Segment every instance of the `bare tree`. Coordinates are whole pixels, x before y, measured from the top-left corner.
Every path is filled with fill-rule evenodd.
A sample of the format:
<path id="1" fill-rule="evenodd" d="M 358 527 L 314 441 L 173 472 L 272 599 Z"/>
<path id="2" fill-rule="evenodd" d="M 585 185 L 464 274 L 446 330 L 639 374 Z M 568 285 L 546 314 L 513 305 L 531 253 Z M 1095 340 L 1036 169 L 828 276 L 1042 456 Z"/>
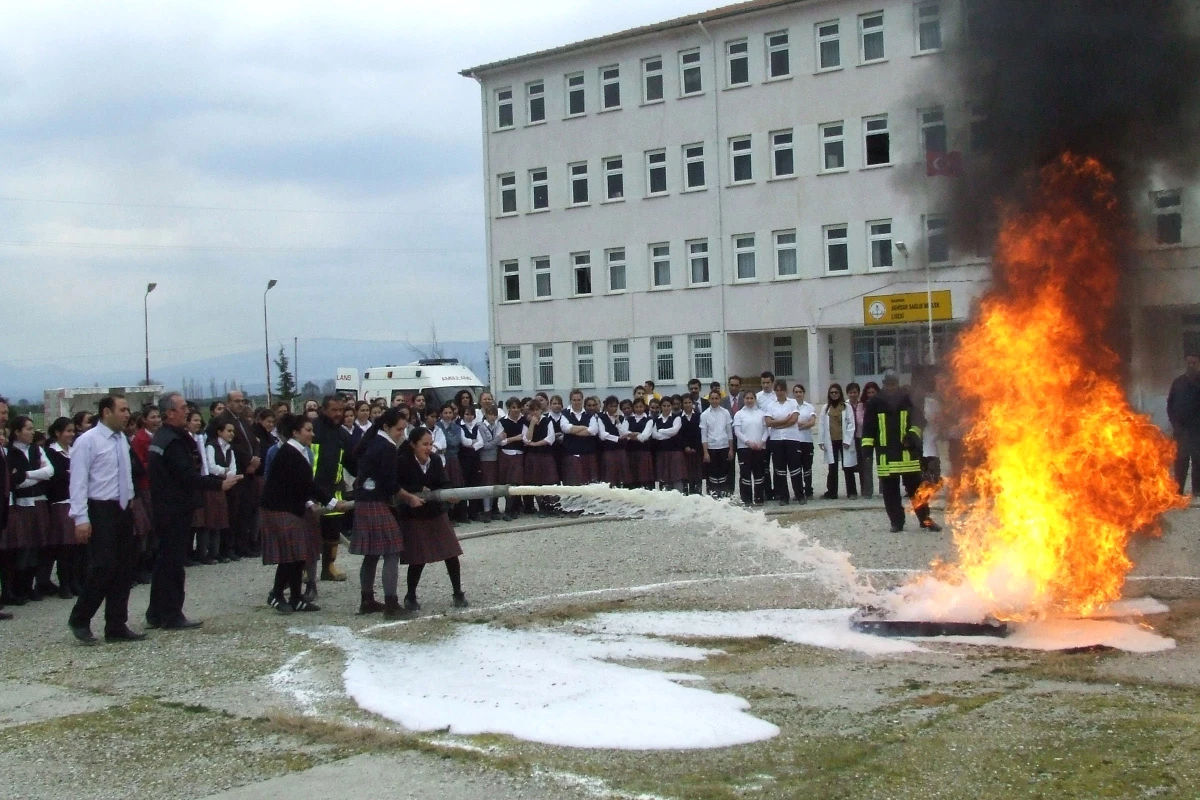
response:
<path id="1" fill-rule="evenodd" d="M 447 357 L 439 340 L 436 329 L 436 323 L 431 323 L 429 341 L 420 345 L 414 343 L 406 337 L 405 342 L 410 349 L 417 353 L 421 359 L 443 359 Z"/>

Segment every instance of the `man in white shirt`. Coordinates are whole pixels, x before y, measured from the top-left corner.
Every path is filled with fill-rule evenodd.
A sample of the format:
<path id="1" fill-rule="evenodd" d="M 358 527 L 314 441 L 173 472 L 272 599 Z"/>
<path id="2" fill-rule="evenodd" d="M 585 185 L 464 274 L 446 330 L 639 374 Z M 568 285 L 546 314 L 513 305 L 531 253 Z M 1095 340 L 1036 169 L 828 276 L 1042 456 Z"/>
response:
<path id="1" fill-rule="evenodd" d="M 708 492 L 715 497 L 725 497 L 728 493 L 729 471 L 730 463 L 734 455 L 734 448 L 732 432 L 732 417 L 729 411 L 721 406 L 721 392 L 716 389 L 709 392 L 709 407 L 700 414 L 701 442 L 704 462 L 707 468 Z"/>
<path id="2" fill-rule="evenodd" d="M 765 425 L 763 411 L 758 407 L 756 393 L 746 392 L 744 396 L 744 405 L 735 415 L 733 421 L 733 431 L 736 442 L 739 471 L 739 482 L 741 498 L 744 505 L 763 505 L 763 490 L 765 483 L 765 470 L 768 430 Z"/>
<path id="3" fill-rule="evenodd" d="M 70 614 L 68 625 L 76 639 L 87 646 L 97 643 L 89 625 L 101 604 L 105 605 L 105 641 L 136 641 L 144 638 L 146 634 L 133 632 L 128 626 L 128 602 L 138 561 L 139 544 L 134 532 L 131 504 L 134 496 L 130 446 L 124 434 L 130 415 L 128 403 L 124 397 L 110 396 L 100 400 L 97 424 L 76 439 L 70 453 L 70 514 L 74 522 L 77 541 L 88 544 L 89 569 L 84 588 Z"/>
<path id="4" fill-rule="evenodd" d="M 774 384 L 775 394 L 764 409 L 764 421 L 768 431 L 769 446 L 774 470 L 774 496 L 782 506 L 789 504 L 789 482 L 798 501 L 802 504 L 808 502 L 803 483 L 803 469 L 800 454 L 800 432 L 797 426 L 799 418 L 799 407 L 796 400 L 788 396 L 787 381 L 777 380 Z"/>
<path id="5" fill-rule="evenodd" d="M 774 387 L 776 378 L 771 371 L 765 371 L 760 374 L 760 390 L 756 394 L 757 407 L 765 414 L 773 401 L 775 397 Z M 774 486 L 774 472 L 772 468 L 773 451 L 769 448 L 764 457 L 765 481 L 764 490 L 767 499 L 774 499 L 777 487 Z"/>

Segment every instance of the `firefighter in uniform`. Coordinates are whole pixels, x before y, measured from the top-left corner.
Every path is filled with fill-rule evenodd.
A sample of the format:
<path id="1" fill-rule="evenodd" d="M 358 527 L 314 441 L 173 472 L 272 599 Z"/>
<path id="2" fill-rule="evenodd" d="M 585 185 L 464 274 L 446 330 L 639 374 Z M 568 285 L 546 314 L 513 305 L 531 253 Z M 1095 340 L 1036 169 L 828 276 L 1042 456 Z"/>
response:
<path id="1" fill-rule="evenodd" d="M 893 532 L 902 532 L 905 525 L 905 512 L 900 492 L 902 482 L 906 493 L 912 499 L 922 481 L 921 456 L 922 450 L 921 437 L 924 420 L 907 391 L 900 387 L 898 376 L 890 370 L 883 375 L 882 391 L 868 402 L 864 416 L 864 432 L 862 442 L 864 448 L 873 448 L 876 458 L 880 489 Z M 936 531 L 942 530 L 930 517 L 927 502 L 913 508 L 922 529 Z"/>
<path id="2" fill-rule="evenodd" d="M 344 471 L 356 472 L 351 436 L 343 426 L 344 400 L 337 396 L 326 396 L 323 400 L 320 414 L 314 422 L 314 438 L 312 443 L 314 482 L 319 491 L 336 498 L 339 502 L 343 499 Z M 321 580 L 346 581 L 346 575 L 335 566 L 344 522 L 344 511 L 322 514 L 320 519 L 322 548 L 322 561 Z"/>

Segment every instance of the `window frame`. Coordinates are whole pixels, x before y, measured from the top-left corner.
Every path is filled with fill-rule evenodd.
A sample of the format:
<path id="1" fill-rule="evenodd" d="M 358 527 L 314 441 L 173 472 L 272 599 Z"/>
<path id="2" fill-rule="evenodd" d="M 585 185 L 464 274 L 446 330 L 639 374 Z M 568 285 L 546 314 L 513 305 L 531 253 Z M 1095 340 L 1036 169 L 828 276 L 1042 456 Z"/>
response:
<path id="1" fill-rule="evenodd" d="M 507 391 L 523 389 L 523 377 L 522 350 L 520 346 L 503 346 L 502 351 L 504 370 L 505 386 Z M 516 371 L 517 382 L 512 381 L 514 367 Z"/>
<path id="2" fill-rule="evenodd" d="M 863 169 L 888 167 L 894 165 L 894 156 L 890 138 L 890 121 L 887 113 L 862 117 Z M 883 135 L 887 137 L 888 157 L 887 162 L 869 163 L 870 156 L 869 139 L 873 136 Z M 882 121 L 885 128 L 872 131 L 870 127 L 872 123 L 876 123 Z"/>
<path id="3" fill-rule="evenodd" d="M 798 239 L 797 228 L 773 230 L 772 235 L 774 278 L 778 280 L 793 280 L 799 278 Z M 782 272 L 781 254 L 791 252 L 794 272 L 788 273 Z M 791 236 L 791 242 L 782 242 L 781 237 Z"/>
<path id="4" fill-rule="evenodd" d="M 699 333 L 688 336 L 690 359 L 691 379 L 700 379 L 702 383 L 712 381 L 715 373 L 715 350 L 713 342 L 715 336 L 711 333 Z M 701 367 L 701 359 L 707 356 L 708 366 L 707 375 Z M 707 340 L 707 345 L 702 344 Z"/>
<path id="5" fill-rule="evenodd" d="M 942 105 L 918 109 L 919 141 L 922 155 L 927 159 L 930 152 L 944 154 L 950 152 L 949 131 L 946 119 L 945 109 Z M 929 149 L 928 131 L 941 128 L 944 149 L 935 151 Z"/>
<path id="6" fill-rule="evenodd" d="M 612 340 L 608 341 L 609 365 L 610 370 L 609 377 L 612 386 L 627 386 L 632 385 L 631 350 L 630 342 L 627 338 L 620 340 Z M 626 376 L 626 380 L 619 380 L 618 362 L 623 360 Z M 618 352 L 617 347 L 624 347 L 624 352 Z"/>
<path id="7" fill-rule="evenodd" d="M 550 256 L 535 256 L 530 258 L 532 273 L 534 277 L 534 301 L 543 301 L 552 299 L 553 286 Z M 546 280 L 546 293 L 542 295 L 540 281 L 543 276 Z"/>
<path id="8" fill-rule="evenodd" d="M 772 370 L 778 378 L 794 378 L 795 366 L 795 354 L 793 337 L 789 334 L 772 335 L 771 355 L 772 359 Z M 781 358 L 786 358 L 786 362 L 781 361 Z M 787 369 L 782 368 L 785 362 Z"/>
<path id="9" fill-rule="evenodd" d="M 733 279 L 735 283 L 744 283 L 757 282 L 757 239 L 755 233 L 742 233 L 731 236 L 731 251 L 733 255 L 734 271 Z M 748 277 L 741 274 L 742 261 L 741 257 L 748 254 L 751 268 L 751 273 Z M 744 242 L 748 239 L 749 243 Z"/>
<path id="10" fill-rule="evenodd" d="M 879 10 L 858 15 L 859 66 L 886 62 L 888 60 L 886 49 L 886 38 L 885 34 L 886 28 L 885 14 L 883 10 Z M 868 59 L 866 55 L 867 43 L 867 36 L 871 36 L 879 34 L 882 55 L 876 58 Z M 868 34 L 865 23 L 876 18 L 879 19 L 878 31 L 874 30 L 874 25 Z"/>
<path id="11" fill-rule="evenodd" d="M 849 223 L 835 223 L 822 226 L 822 242 L 824 271 L 826 275 L 838 275 L 851 274 L 849 258 Z M 839 246 L 845 249 L 845 269 L 831 269 L 830 247 Z M 837 230 L 841 230 L 841 236 L 833 239 L 830 234 Z"/>
<path id="12" fill-rule="evenodd" d="M 743 37 L 738 39 L 729 40 L 725 42 L 726 71 L 725 69 L 726 84 L 725 88 L 730 89 L 742 88 L 751 85 L 749 58 L 749 47 L 748 38 Z M 744 67 L 746 76 L 744 81 L 734 81 L 733 71 L 734 61 L 741 61 Z M 740 52 L 736 53 L 732 52 L 733 47 L 741 47 Z"/>
<path id="13" fill-rule="evenodd" d="M 604 251 L 604 261 L 606 270 L 607 294 L 621 294 L 628 291 L 628 265 L 626 248 L 622 247 L 609 248 Z M 620 288 L 615 288 L 613 279 L 614 269 L 619 267 L 622 284 Z"/>
<path id="14" fill-rule="evenodd" d="M 840 120 L 818 124 L 818 137 L 820 149 L 820 167 L 819 174 L 826 174 L 847 172 L 848 168 L 846 156 L 845 127 L 845 120 Z M 828 146 L 834 144 L 840 144 L 841 154 L 841 167 L 828 168 Z M 828 134 L 826 130 L 833 127 L 840 128 L 840 133 L 833 135 Z"/>
<path id="15" fill-rule="evenodd" d="M 684 241 L 688 262 L 688 269 L 687 274 L 689 287 L 707 287 L 712 285 L 712 265 L 708 237 Z M 704 274 L 704 280 L 696 280 L 695 270 L 701 261 Z"/>
<path id="16" fill-rule="evenodd" d="M 770 180 L 792 179 L 797 177 L 795 154 L 795 136 L 794 129 L 788 128 L 769 132 L 770 166 Z M 780 154 L 786 151 L 789 155 L 788 157 L 791 163 L 791 172 L 781 173 L 778 169 L 778 161 Z M 788 136 L 787 144 L 780 144 L 776 138 L 781 136 Z"/>
<path id="17" fill-rule="evenodd" d="M 574 375 L 574 385 L 579 387 L 592 388 L 596 386 L 595 352 L 595 341 L 588 341 L 574 342 L 572 346 Z M 590 366 L 592 375 L 590 380 L 584 380 L 582 367 L 585 357 Z M 581 352 L 584 347 L 591 349 L 589 353 Z"/>
<path id="18" fill-rule="evenodd" d="M 650 341 L 652 358 L 652 365 L 656 384 L 673 385 L 677 383 L 675 364 L 674 336 L 663 336 L 661 337 L 652 337 Z M 669 362 L 670 368 L 670 375 L 664 375 L 662 369 L 664 361 L 664 355 Z"/>
<path id="19" fill-rule="evenodd" d="M 527 213 L 538 213 L 550 211 L 549 177 L 549 171 L 547 167 L 541 167 L 528 170 L 530 193 L 530 211 Z M 544 188 L 545 192 L 545 205 L 537 206 L 537 188 Z M 535 178 L 535 173 L 543 173 L 543 177 L 540 179 Z"/>
<path id="20" fill-rule="evenodd" d="M 603 187 L 603 203 L 621 202 L 625 201 L 624 172 L 624 156 L 610 156 L 601 159 Z M 613 178 L 618 179 L 620 184 L 620 194 L 615 196 L 611 192 L 612 187 L 611 182 Z M 613 169 L 612 162 L 617 162 L 617 166 Z"/>
<path id="21" fill-rule="evenodd" d="M 568 208 L 575 208 L 590 205 L 590 186 L 589 165 L 587 161 L 580 161 L 567 164 L 568 184 L 568 197 L 569 201 Z M 581 184 L 583 188 L 584 199 L 581 201 L 576 199 L 576 188 Z M 578 169 L 582 169 L 582 173 L 577 173 Z"/>
<path id="22" fill-rule="evenodd" d="M 932 267 L 948 265 L 953 262 L 949 225 L 949 216 L 942 214 L 927 214 L 923 221 L 926 257 L 927 263 Z M 946 255 L 945 259 L 934 259 L 934 249 L 931 243 L 936 235 L 945 241 L 944 247 Z M 935 225 L 939 229 L 939 233 L 933 233 L 932 230 Z"/>
<path id="23" fill-rule="evenodd" d="M 581 71 L 564 75 L 564 119 L 572 119 L 586 116 L 587 112 L 586 101 L 586 75 Z M 574 93 L 579 93 L 581 97 L 581 110 L 575 113 L 571 110 Z M 578 84 L 571 83 L 578 78 Z"/>
<path id="24" fill-rule="evenodd" d="M 570 261 L 572 269 L 572 298 L 590 297 L 594 295 L 595 288 L 593 280 L 592 270 L 591 251 L 573 251 L 570 255 Z M 587 286 L 587 292 L 580 292 L 580 279 L 581 273 L 586 274 Z"/>
<path id="25" fill-rule="evenodd" d="M 729 136 L 728 143 L 730 186 L 744 185 L 754 183 L 753 158 L 753 146 L 752 135 Z M 737 170 L 739 159 L 745 162 L 749 170 L 749 177 L 737 179 Z"/>
<path id="26" fill-rule="evenodd" d="M 679 98 L 684 98 L 704 95 L 702 65 L 702 57 L 700 48 L 691 48 L 678 51 L 679 81 Z M 696 75 L 698 88 L 692 92 L 687 91 L 688 72 L 694 70 Z M 695 62 L 685 62 L 685 58 L 692 56 L 696 56 Z"/>
<path id="27" fill-rule="evenodd" d="M 824 73 L 844 69 L 841 46 L 840 18 L 814 23 L 815 51 L 815 73 Z M 824 42 L 835 42 L 837 46 L 837 52 L 838 64 L 831 66 L 824 66 L 822 46 Z M 822 34 L 822 28 L 826 28 L 831 25 L 836 26 L 836 32 Z"/>
<path id="28" fill-rule="evenodd" d="M 976 154 L 990 152 L 992 145 L 992 136 L 991 121 L 985 107 L 979 103 L 971 103 L 968 108 L 969 120 L 968 135 L 970 152 Z"/>
<path id="29" fill-rule="evenodd" d="M 644 156 L 646 189 L 645 197 L 659 197 L 669 195 L 669 187 L 667 165 L 668 160 L 666 148 L 645 151 Z M 653 191 L 653 181 L 655 169 L 661 169 L 663 178 L 663 190 L 657 192 Z M 657 165 L 651 162 L 651 156 L 662 156 Z"/>
<path id="30" fill-rule="evenodd" d="M 650 291 L 668 290 L 672 288 L 673 279 L 670 246 L 670 242 L 658 242 L 647 245 L 649 255 L 650 271 L 649 279 Z M 659 275 L 658 268 L 660 264 L 666 264 L 666 283 L 658 282 Z M 666 250 L 661 254 L 655 252 L 660 249 Z"/>
<path id="31" fill-rule="evenodd" d="M 516 216 L 520 213 L 517 200 L 517 186 L 515 173 L 510 172 L 497 174 L 497 186 L 499 197 L 499 212 L 497 216 L 503 217 Z M 506 193 L 511 194 L 512 206 L 512 211 L 505 211 L 505 200 Z M 506 188 L 505 181 L 511 179 L 511 185 Z"/>
<path id="32" fill-rule="evenodd" d="M 1154 243 L 1157 248 L 1169 248 L 1180 247 L 1183 243 L 1183 205 L 1184 193 L 1181 187 L 1151 192 L 1150 196 L 1155 224 L 1155 232 Z M 1164 241 L 1162 234 L 1164 230 L 1162 220 L 1170 217 L 1178 217 L 1178 223 L 1177 227 L 1179 238 L 1175 241 Z M 1173 197 L 1174 201 L 1164 205 L 1164 201 L 1171 201 Z"/>
<path id="33" fill-rule="evenodd" d="M 545 83 L 543 79 L 529 82 L 525 85 L 526 93 L 526 125 L 529 126 L 545 124 L 547 120 L 546 105 Z M 541 118 L 536 120 L 533 117 L 533 110 L 535 101 L 540 101 L 541 107 Z M 541 87 L 539 92 L 535 95 L 533 92 L 534 87 Z"/>
<path id="34" fill-rule="evenodd" d="M 553 343 L 537 343 L 533 345 L 534 367 L 534 388 L 541 389 L 547 389 L 554 387 L 555 367 L 555 349 Z M 549 380 L 543 380 L 544 375 L 543 371 L 544 367 L 549 367 Z"/>
<path id="35" fill-rule="evenodd" d="M 765 60 L 764 65 L 764 82 L 784 80 L 793 76 L 792 62 L 790 50 L 790 30 L 786 28 L 764 33 Z M 787 62 L 787 68 L 786 72 L 775 74 L 772 56 L 780 52 L 784 53 L 784 57 Z M 781 44 L 772 43 L 772 38 L 781 36 L 785 38 Z"/>
<path id="36" fill-rule="evenodd" d="M 914 18 L 914 55 L 923 55 L 943 52 L 945 48 L 944 28 L 943 0 L 934 0 L 930 2 L 921 2 L 915 3 L 913 8 Z M 922 11 L 929 8 L 937 9 L 932 21 L 936 26 L 938 43 L 938 47 L 928 48 L 922 48 Z"/>
<path id="37" fill-rule="evenodd" d="M 663 67 L 662 55 L 645 58 L 641 60 L 642 92 L 642 105 L 658 104 L 665 102 L 665 73 Z M 650 81 L 657 76 L 658 98 L 649 98 Z M 650 70 L 649 65 L 655 61 L 659 62 L 656 70 Z"/>
<path id="38" fill-rule="evenodd" d="M 865 227 L 867 250 L 867 270 L 874 273 L 895 271 L 897 268 L 894 253 L 894 224 L 893 219 L 886 219 L 866 220 Z M 876 265 L 876 257 L 877 251 L 876 243 L 887 242 L 886 255 L 888 263 L 884 265 Z M 875 228 L 886 226 L 886 231 L 876 231 Z M 878 252 L 883 253 L 882 248 Z"/>
<path id="39" fill-rule="evenodd" d="M 521 286 L 520 263 L 519 259 L 507 259 L 499 261 L 501 282 L 501 304 L 513 304 L 521 302 Z M 515 289 L 515 292 L 510 292 L 510 287 Z"/>
<path id="40" fill-rule="evenodd" d="M 495 126 L 494 131 L 504 131 L 515 129 L 515 114 L 512 85 L 495 89 L 493 94 L 496 109 Z M 509 119 L 509 123 L 506 125 L 502 123 L 504 108 L 507 108 Z M 506 100 L 500 96 L 505 93 L 509 94 Z"/>
<path id="41" fill-rule="evenodd" d="M 600 83 L 600 112 L 616 111 L 622 109 L 620 70 L 620 63 L 600 67 L 598 71 Z M 616 86 L 616 104 L 608 105 L 608 88 Z M 610 76 L 605 73 L 616 70 L 616 76 Z"/>
<path id="42" fill-rule="evenodd" d="M 703 191 L 707 189 L 707 174 L 705 166 L 704 142 L 694 142 L 681 146 L 684 182 L 682 192 L 692 192 Z M 702 183 L 694 187 L 691 183 L 691 172 L 690 167 L 695 164 L 699 164 L 702 179 Z M 690 155 L 688 151 L 699 147 L 699 155 Z"/>

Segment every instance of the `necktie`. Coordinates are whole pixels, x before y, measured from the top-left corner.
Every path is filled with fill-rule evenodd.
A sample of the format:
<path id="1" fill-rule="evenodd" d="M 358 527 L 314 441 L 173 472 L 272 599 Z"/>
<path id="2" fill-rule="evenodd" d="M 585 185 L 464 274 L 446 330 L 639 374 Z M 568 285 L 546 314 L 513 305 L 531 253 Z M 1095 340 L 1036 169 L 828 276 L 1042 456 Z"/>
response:
<path id="1" fill-rule="evenodd" d="M 131 465 L 129 453 L 129 447 L 122 433 L 118 432 L 113 435 L 113 439 L 116 444 L 118 467 L 119 502 L 122 509 L 127 509 L 132 498 L 132 484 Z"/>

